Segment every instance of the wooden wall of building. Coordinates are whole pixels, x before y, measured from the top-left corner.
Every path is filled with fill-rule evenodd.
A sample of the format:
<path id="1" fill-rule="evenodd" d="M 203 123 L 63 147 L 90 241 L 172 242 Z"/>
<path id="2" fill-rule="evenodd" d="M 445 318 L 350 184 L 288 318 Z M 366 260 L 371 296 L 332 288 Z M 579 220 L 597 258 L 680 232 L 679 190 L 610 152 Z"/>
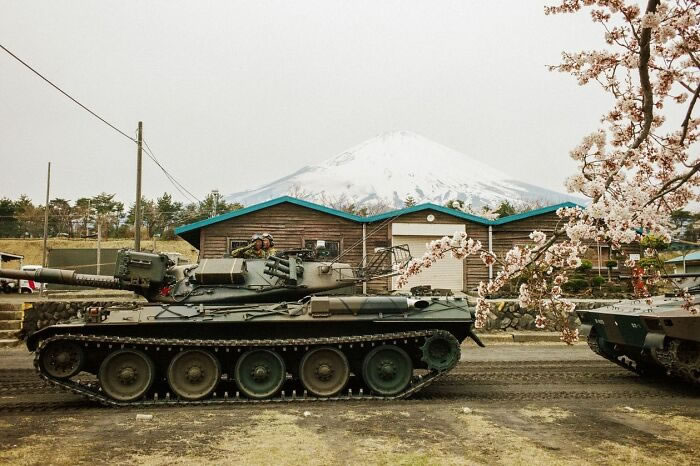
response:
<path id="1" fill-rule="evenodd" d="M 362 223 L 357 222 L 319 211 L 289 203 L 283 203 L 204 227 L 200 231 L 200 258 L 212 258 L 221 257 L 228 253 L 228 241 L 233 240 L 248 241 L 254 233 L 269 232 L 274 236 L 276 250 L 303 248 L 305 240 L 335 240 L 340 242 L 341 262 L 357 267 L 362 261 Z M 468 236 L 482 242 L 482 250 L 488 251 L 488 226 L 468 221 L 440 212 L 428 209 L 382 221 L 366 224 L 367 240 L 367 253 L 371 255 L 376 248 L 391 246 L 391 226 L 393 222 L 406 223 L 428 223 L 464 225 Z M 493 227 L 493 250 L 500 258 L 515 245 L 531 244 L 529 234 L 534 230 L 542 231 L 549 235 L 554 231 L 560 220 L 555 213 L 548 213 Z M 488 268 L 477 255 L 465 259 L 464 274 L 464 291 L 473 291 L 480 281 L 488 281 Z M 368 282 L 368 293 L 381 293 L 391 289 L 391 277 Z M 629 274 L 628 270 L 623 267 L 624 258 L 613 275 Z M 628 246 L 622 253 L 638 252 L 638 246 Z M 435 216 L 433 222 L 428 222 L 427 215 Z M 494 276 L 500 269 L 494 265 Z"/>

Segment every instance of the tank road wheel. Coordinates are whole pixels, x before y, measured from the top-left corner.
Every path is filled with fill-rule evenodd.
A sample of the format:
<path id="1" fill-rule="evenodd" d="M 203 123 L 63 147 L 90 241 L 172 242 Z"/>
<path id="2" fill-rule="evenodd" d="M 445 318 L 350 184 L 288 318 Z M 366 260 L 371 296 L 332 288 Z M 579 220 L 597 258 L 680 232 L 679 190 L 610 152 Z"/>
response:
<path id="1" fill-rule="evenodd" d="M 350 372 L 349 364 L 347 358 L 340 350 L 330 347 L 322 347 L 308 351 L 301 360 L 299 372 L 301 380 L 305 388 L 310 392 L 315 395 L 323 397 L 329 397 L 338 394 L 346 384 L 349 378 Z"/>
<path id="2" fill-rule="evenodd" d="M 374 392 L 384 396 L 392 396 L 397 394 L 404 390 L 408 385 L 411 379 L 413 366 L 411 359 L 405 351 L 399 347 L 394 345 L 383 345 L 371 350 L 364 359 L 362 369 L 363 378 L 368 387 Z"/>
<path id="3" fill-rule="evenodd" d="M 77 343 L 61 340 L 50 343 L 42 352 L 40 360 L 42 369 L 50 376 L 60 379 L 64 379 L 72 377 L 79 373 L 82 369 L 85 358 L 84 351 Z"/>
<path id="4" fill-rule="evenodd" d="M 143 352 L 133 349 L 122 349 L 109 354 L 102 363 L 99 370 L 98 377 L 103 391 L 110 397 L 119 401 L 134 401 L 144 396 L 150 388 L 155 378 L 154 364 L 150 358 Z"/>
<path id="5" fill-rule="evenodd" d="M 438 331 L 426 339 L 425 344 L 421 347 L 422 353 L 421 360 L 427 364 L 428 369 L 442 371 L 451 369 L 459 362 L 460 356 L 460 349 L 458 340 L 450 333 L 445 331 Z"/>
<path id="6" fill-rule="evenodd" d="M 198 400 L 204 398 L 214 390 L 218 383 L 221 377 L 221 367 L 217 358 L 207 351 L 199 350 L 188 350 L 179 353 L 173 358 L 169 365 L 167 372 L 167 379 L 170 387 L 176 395 L 185 400 Z"/>
<path id="7" fill-rule="evenodd" d="M 262 399 L 271 397 L 280 389 L 285 380 L 286 374 L 286 369 L 285 364 L 281 357 L 275 352 L 270 350 L 260 349 L 246 352 L 240 357 L 236 363 L 234 371 L 234 376 L 238 387 L 247 397 L 255 399 Z"/>

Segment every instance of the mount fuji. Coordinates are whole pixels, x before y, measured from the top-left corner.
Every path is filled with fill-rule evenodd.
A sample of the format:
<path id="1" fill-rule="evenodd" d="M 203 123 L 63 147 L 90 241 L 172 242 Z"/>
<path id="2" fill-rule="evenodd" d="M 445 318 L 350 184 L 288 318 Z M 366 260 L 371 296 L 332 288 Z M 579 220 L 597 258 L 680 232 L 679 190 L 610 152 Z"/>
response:
<path id="1" fill-rule="evenodd" d="M 352 202 L 358 206 L 376 204 L 384 204 L 393 208 L 404 208 L 404 201 L 410 194 L 418 203 L 429 202 L 441 205 L 450 200 L 461 200 L 477 209 L 486 205 L 495 206 L 505 199 L 511 202 L 554 204 L 569 201 L 581 203 L 581 198 L 522 182 L 474 158 L 409 131 L 397 131 L 379 135 L 318 164 L 306 166 L 291 174 L 256 188 L 231 194 L 225 197 L 229 201 L 250 205 L 286 195 L 300 197 L 320 204 L 341 200 Z"/>

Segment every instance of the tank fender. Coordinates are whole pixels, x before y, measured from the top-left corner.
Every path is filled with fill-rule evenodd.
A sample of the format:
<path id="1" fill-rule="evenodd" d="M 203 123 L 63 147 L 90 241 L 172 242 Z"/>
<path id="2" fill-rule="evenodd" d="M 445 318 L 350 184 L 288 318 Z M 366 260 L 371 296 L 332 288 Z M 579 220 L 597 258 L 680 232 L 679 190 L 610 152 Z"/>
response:
<path id="1" fill-rule="evenodd" d="M 666 336 L 662 334 L 658 333 L 651 333 L 651 332 L 646 335 L 643 345 L 644 349 L 663 349 L 665 341 Z"/>
<path id="2" fill-rule="evenodd" d="M 468 331 L 468 336 L 480 347 L 485 347 L 485 345 L 475 333 L 474 332 L 472 327 Z"/>
<path id="3" fill-rule="evenodd" d="M 40 342 L 45 339 L 49 337 L 53 336 L 54 332 L 52 330 L 50 326 L 36 331 L 28 336 L 26 340 L 26 345 L 29 351 L 34 351 L 38 347 Z"/>
<path id="4" fill-rule="evenodd" d="M 587 337 L 592 334 L 591 333 L 593 329 L 593 325 L 589 324 L 584 324 L 582 323 L 579 328 L 579 335 Z"/>

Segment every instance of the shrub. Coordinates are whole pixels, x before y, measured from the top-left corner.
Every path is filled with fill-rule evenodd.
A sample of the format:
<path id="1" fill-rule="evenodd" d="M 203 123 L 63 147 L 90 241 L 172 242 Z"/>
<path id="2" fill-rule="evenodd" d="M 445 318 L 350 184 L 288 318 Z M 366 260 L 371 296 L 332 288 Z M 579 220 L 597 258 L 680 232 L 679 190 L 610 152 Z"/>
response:
<path id="1" fill-rule="evenodd" d="M 620 293 L 623 291 L 623 287 L 621 285 L 608 283 L 604 286 L 604 290 L 610 293 Z"/>
<path id="2" fill-rule="evenodd" d="M 604 277 L 597 275 L 591 278 L 591 286 L 598 288 L 607 280 Z"/>
<path id="3" fill-rule="evenodd" d="M 606 268 L 612 269 L 613 268 L 617 267 L 618 263 L 616 260 L 607 260 L 605 263 Z"/>
<path id="4" fill-rule="evenodd" d="M 658 250 L 656 251 L 661 251 L 667 249 L 670 245 L 664 238 L 651 234 L 646 234 L 642 239 L 639 244 L 644 248 L 650 248 Z"/>
<path id="5" fill-rule="evenodd" d="M 663 262 L 657 257 L 644 257 L 638 261 L 638 265 L 646 269 L 647 268 L 659 268 L 663 267 Z"/>
<path id="6" fill-rule="evenodd" d="M 562 285 L 563 290 L 569 292 L 577 292 L 585 289 L 589 287 L 589 283 L 584 279 L 574 278 L 570 278 L 567 282 Z"/>
<path id="7" fill-rule="evenodd" d="M 582 259 L 581 265 L 575 270 L 581 273 L 585 273 L 591 270 L 592 268 L 592 263 L 591 261 L 586 259 Z"/>

